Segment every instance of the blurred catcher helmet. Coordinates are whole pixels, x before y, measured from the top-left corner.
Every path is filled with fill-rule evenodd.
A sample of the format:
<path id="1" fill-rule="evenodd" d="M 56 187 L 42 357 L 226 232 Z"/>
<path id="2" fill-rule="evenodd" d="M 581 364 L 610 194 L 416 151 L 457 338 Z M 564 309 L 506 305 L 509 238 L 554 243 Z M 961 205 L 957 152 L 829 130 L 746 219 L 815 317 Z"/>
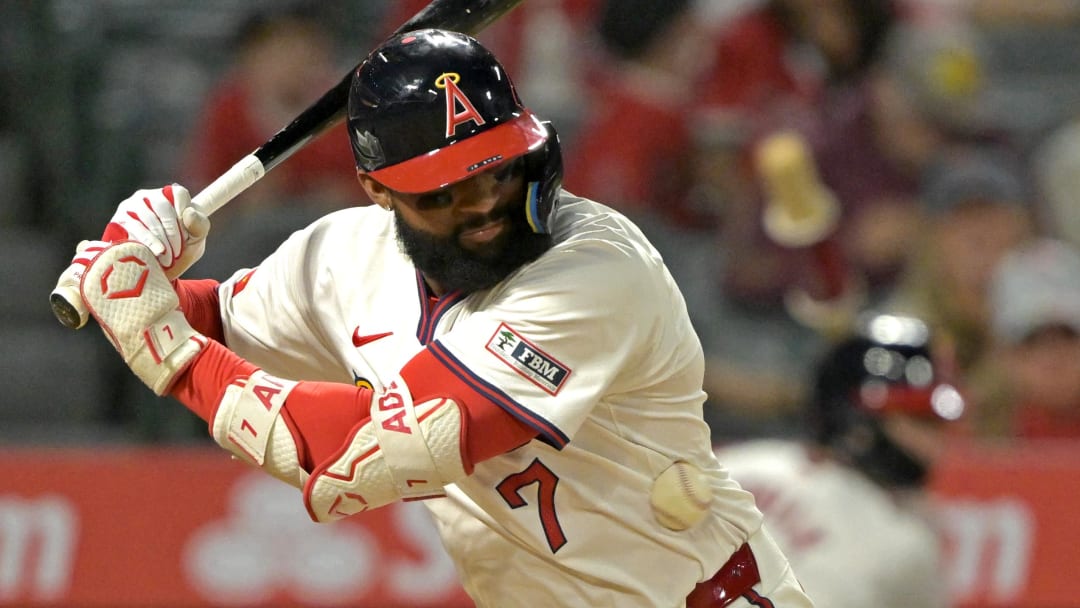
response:
<path id="1" fill-rule="evenodd" d="M 882 425 L 884 417 L 897 413 L 923 419 L 945 421 L 958 419 L 964 409 L 964 402 L 958 391 L 942 379 L 943 371 L 932 356 L 929 329 L 920 319 L 904 316 L 872 314 L 860 318 L 856 332 L 833 347 L 825 356 L 817 369 L 810 410 L 813 430 L 818 442 L 831 448 L 836 455 L 880 483 L 893 486 L 914 486 L 924 482 L 928 465 L 920 461 L 889 437 Z"/>
<path id="2" fill-rule="evenodd" d="M 557 134 L 551 124 L 540 120 L 522 104 L 508 75 L 496 58 L 475 39 L 464 34 L 428 28 L 391 37 L 367 57 L 354 74 L 348 102 L 348 129 L 357 167 L 388 188 L 405 193 L 421 193 L 440 189 L 523 155 L 527 185 L 525 207 L 528 221 L 535 232 L 548 232 L 547 221 L 556 202 L 562 179 L 562 162 Z"/>

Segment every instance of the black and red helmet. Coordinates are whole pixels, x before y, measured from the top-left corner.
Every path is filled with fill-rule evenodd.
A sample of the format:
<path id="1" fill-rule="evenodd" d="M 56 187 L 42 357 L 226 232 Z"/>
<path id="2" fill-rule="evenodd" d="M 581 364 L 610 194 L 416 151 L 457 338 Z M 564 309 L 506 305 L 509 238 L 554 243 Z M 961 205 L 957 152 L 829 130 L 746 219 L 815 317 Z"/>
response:
<path id="1" fill-rule="evenodd" d="M 509 77 L 497 59 L 475 39 L 462 33 L 427 28 L 394 36 L 372 52 L 358 68 L 353 77 L 348 104 L 348 130 L 358 169 L 392 190 L 408 193 L 421 193 L 439 189 L 518 157 L 525 156 L 527 188 L 526 212 L 535 232 L 546 232 L 546 223 L 561 185 L 562 167 L 557 135 L 550 123 L 544 122 L 523 106 Z"/>
<path id="2" fill-rule="evenodd" d="M 916 485 L 922 482 L 927 471 L 927 463 L 921 462 L 892 440 L 883 429 L 882 422 L 887 415 L 900 414 L 928 420 L 949 421 L 958 419 L 964 413 L 965 403 L 959 392 L 948 380 L 947 366 L 933 353 L 930 329 L 922 320 L 910 316 L 868 313 L 858 321 L 856 332 L 833 346 L 817 365 L 809 413 L 816 440 L 872 478 L 889 485 Z"/>

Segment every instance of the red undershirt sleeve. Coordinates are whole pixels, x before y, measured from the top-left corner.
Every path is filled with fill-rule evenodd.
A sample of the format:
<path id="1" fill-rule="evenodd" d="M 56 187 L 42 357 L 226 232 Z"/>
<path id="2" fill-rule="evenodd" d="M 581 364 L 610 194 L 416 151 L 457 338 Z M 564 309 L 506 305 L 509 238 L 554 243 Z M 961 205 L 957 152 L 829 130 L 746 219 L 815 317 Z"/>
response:
<path id="1" fill-rule="evenodd" d="M 211 422 L 227 386 L 249 376 L 255 372 L 258 368 L 229 350 L 219 342 L 211 340 L 207 348 L 197 355 L 187 369 L 179 376 L 169 393 L 206 422 Z"/>
<path id="2" fill-rule="evenodd" d="M 223 343 L 223 330 L 219 307 L 220 303 L 218 291 L 219 282 L 213 279 L 200 279 L 196 280 L 178 280 L 174 282 L 174 287 L 180 301 L 180 307 L 188 321 L 195 330 L 212 339 Z"/>

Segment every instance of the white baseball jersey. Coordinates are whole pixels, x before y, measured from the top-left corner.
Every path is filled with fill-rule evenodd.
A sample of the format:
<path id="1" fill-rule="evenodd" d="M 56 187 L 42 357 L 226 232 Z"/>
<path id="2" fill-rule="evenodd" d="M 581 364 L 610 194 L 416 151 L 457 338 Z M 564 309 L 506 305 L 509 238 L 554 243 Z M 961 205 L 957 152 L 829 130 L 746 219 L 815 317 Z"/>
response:
<path id="1" fill-rule="evenodd" d="M 717 448 L 717 455 L 741 485 L 755 495 L 769 529 L 815 605 L 832 608 L 943 608 L 948 606 L 944 577 L 940 568 L 940 547 L 935 530 L 917 502 L 905 501 L 913 497 L 897 497 L 857 471 L 832 460 L 811 458 L 805 446 L 794 441 L 756 440 Z"/>
<path id="2" fill-rule="evenodd" d="M 394 380 L 403 365 L 424 348 L 445 368 L 432 371 L 455 378 L 446 394 L 461 386 L 481 394 L 538 432 L 538 438 L 510 452 L 477 464 L 472 475 L 447 488 L 447 496 L 426 501 L 468 592 L 479 606 L 680 606 L 695 583 L 709 578 L 762 524 L 751 496 L 731 480 L 716 460 L 703 414 L 703 355 L 681 295 L 658 254 L 634 225 L 608 207 L 564 193 L 552 220 L 553 248 L 491 289 L 463 296 L 448 294 L 436 301 L 396 242 L 393 215 L 375 206 L 339 210 L 292 236 L 255 271 L 239 271 L 220 288 L 227 346 L 272 374 L 294 379 L 368 383 L 378 388 Z M 713 516 L 684 533 L 667 530 L 656 522 L 649 505 L 651 483 L 673 460 L 694 462 L 710 476 L 714 495 Z"/>

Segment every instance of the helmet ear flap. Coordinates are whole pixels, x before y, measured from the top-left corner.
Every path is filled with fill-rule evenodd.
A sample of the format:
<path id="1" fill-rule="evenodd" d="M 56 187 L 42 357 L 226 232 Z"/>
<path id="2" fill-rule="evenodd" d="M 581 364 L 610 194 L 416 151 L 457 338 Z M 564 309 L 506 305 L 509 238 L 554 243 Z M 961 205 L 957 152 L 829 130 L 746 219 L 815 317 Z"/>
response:
<path id="1" fill-rule="evenodd" d="M 526 184 L 525 212 L 530 226 L 534 232 L 545 234 L 550 232 L 549 220 L 558 200 L 558 195 L 562 185 L 563 167 L 559 137 L 552 123 L 546 121 L 542 123 L 547 132 L 545 144 L 524 156 L 524 173 Z"/>

